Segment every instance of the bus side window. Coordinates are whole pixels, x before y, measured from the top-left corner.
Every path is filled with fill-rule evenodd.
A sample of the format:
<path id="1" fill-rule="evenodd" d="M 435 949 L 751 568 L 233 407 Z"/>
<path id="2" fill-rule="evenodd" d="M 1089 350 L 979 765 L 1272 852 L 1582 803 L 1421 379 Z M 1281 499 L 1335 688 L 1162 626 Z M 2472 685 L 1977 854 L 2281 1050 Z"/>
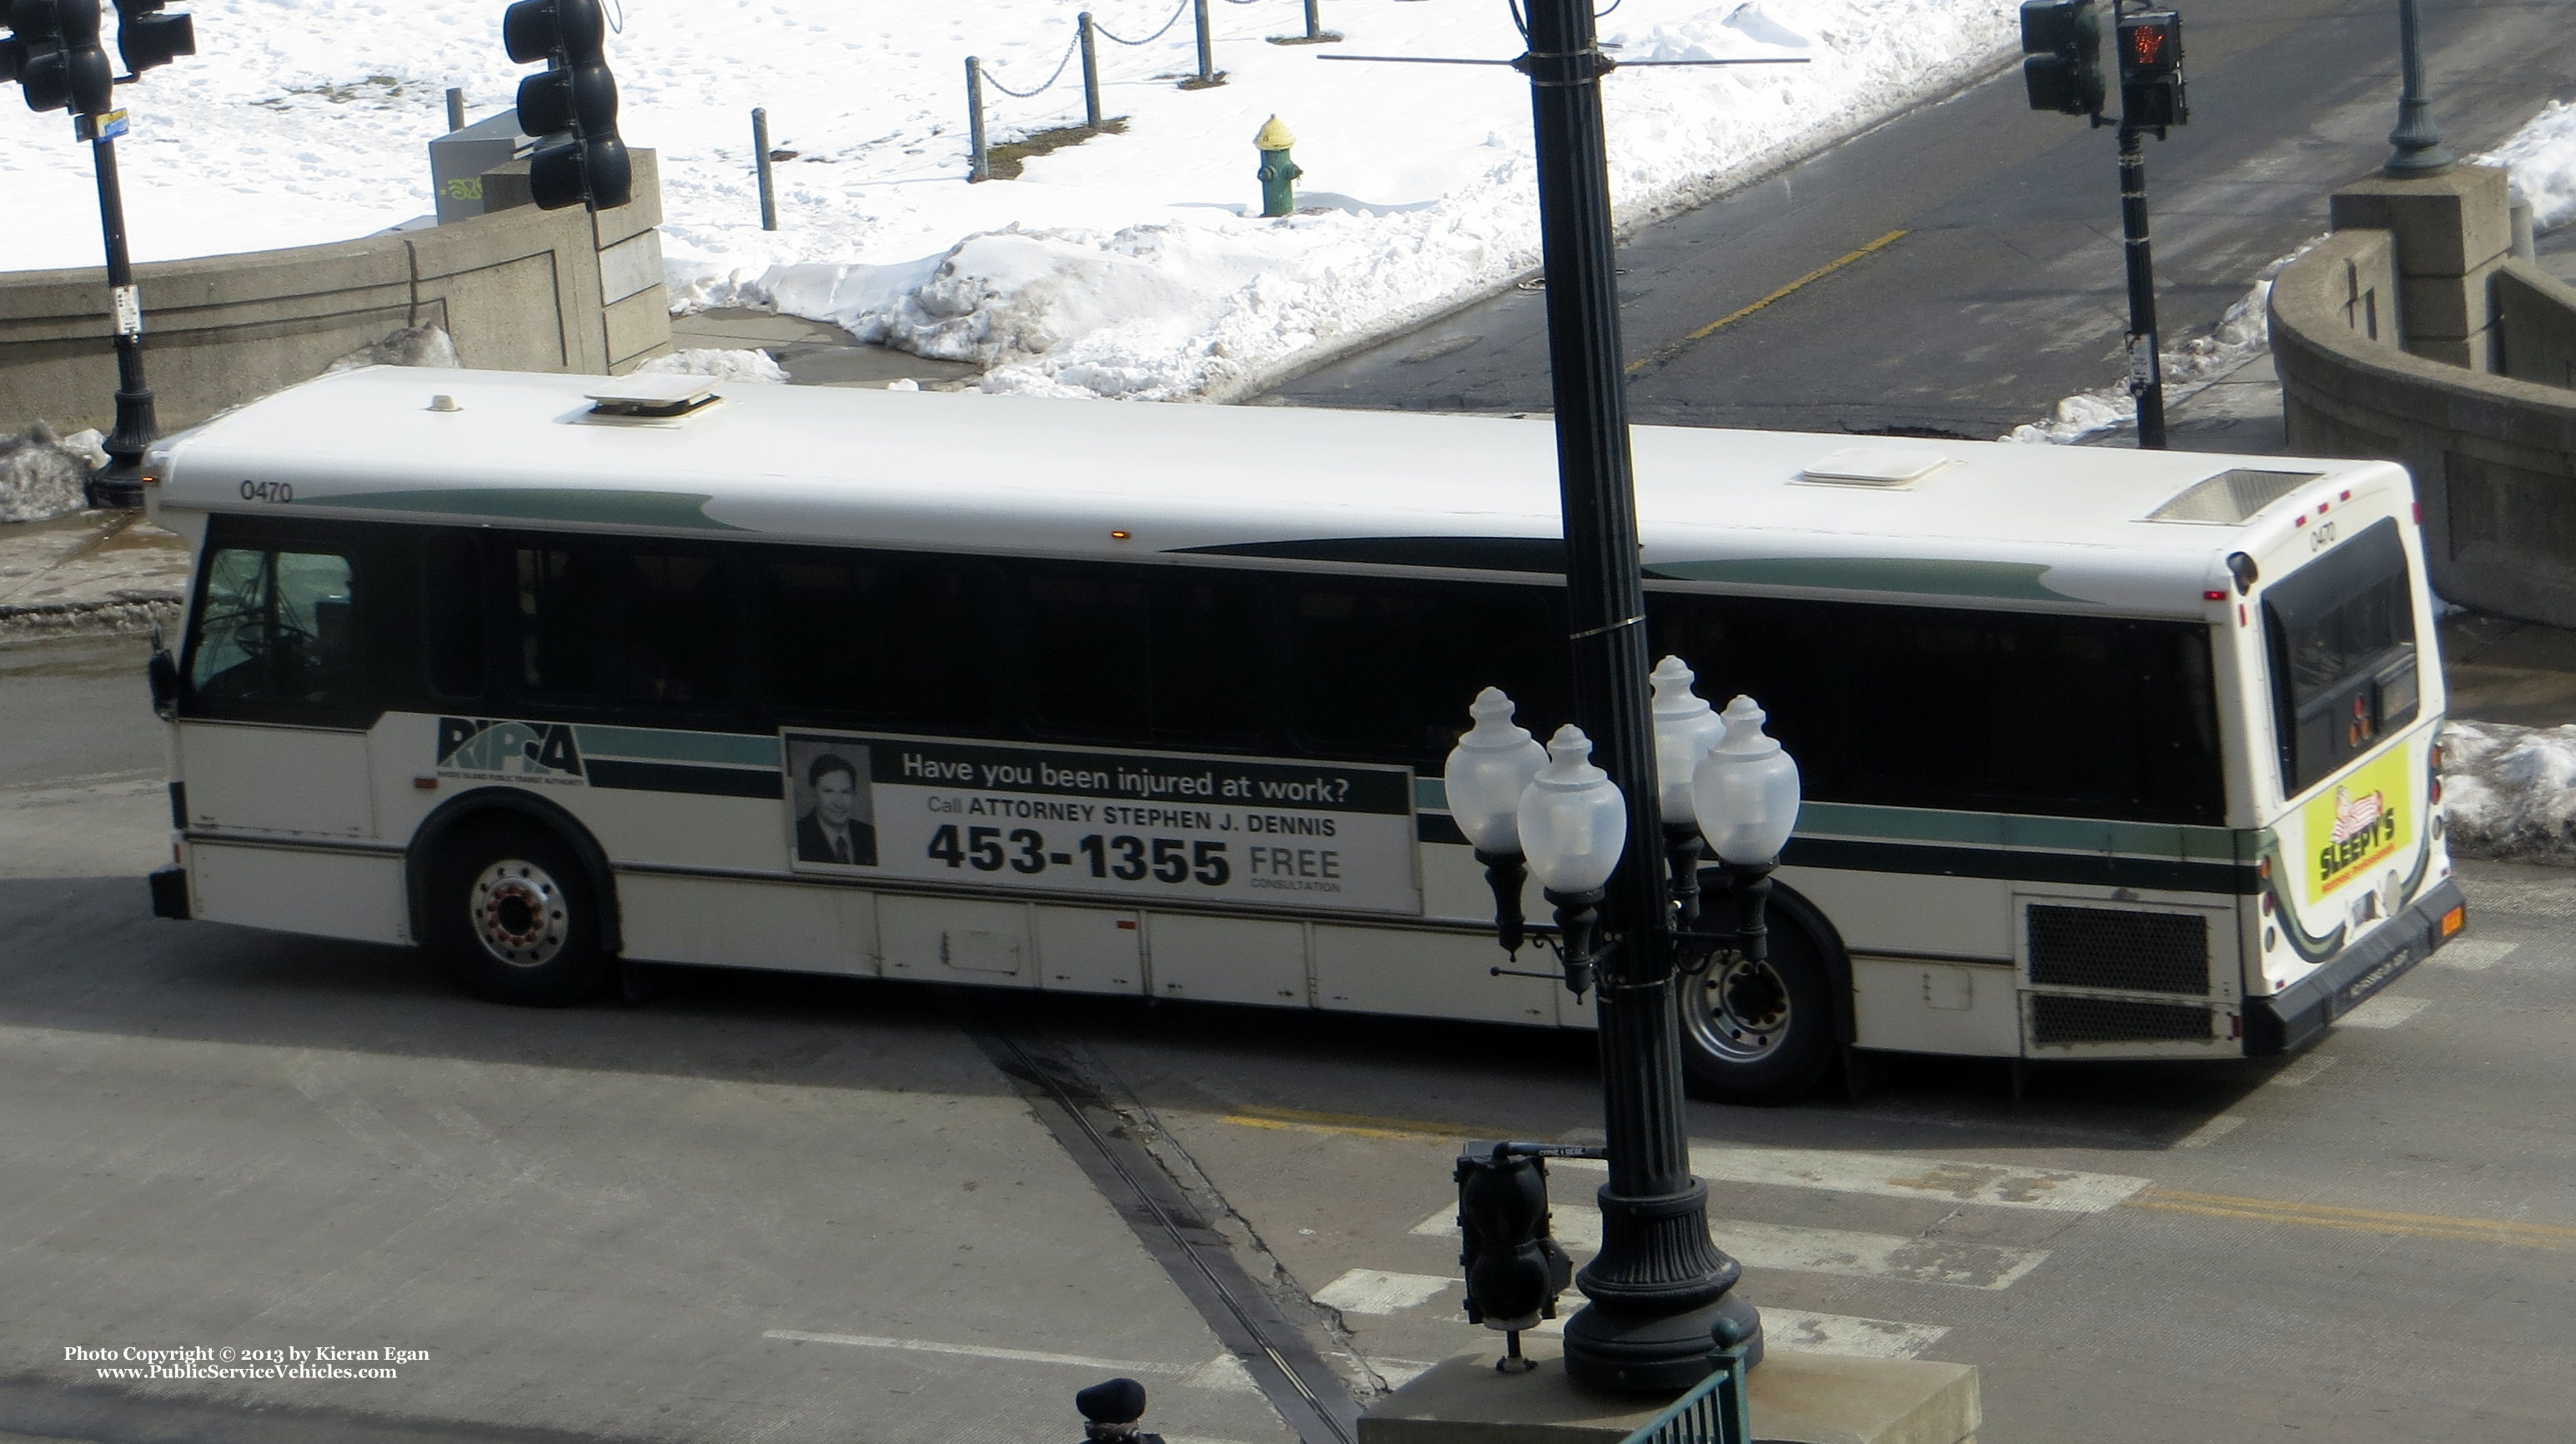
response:
<path id="1" fill-rule="evenodd" d="M 485 690 L 485 594 L 480 537 L 472 532 L 434 533 L 422 548 L 421 595 L 427 673 L 432 690 L 445 699 L 478 699 Z"/>
<path id="2" fill-rule="evenodd" d="M 516 669 L 518 685 L 533 695 L 705 706 L 733 701 L 735 607 L 725 559 L 693 548 L 584 540 L 519 547 L 515 556 Z"/>
<path id="3" fill-rule="evenodd" d="M 1030 567 L 1021 580 L 1027 711 L 1035 732 L 1132 746 L 1151 743 L 1218 748 L 1262 741 L 1266 720 L 1267 634 L 1259 579 L 1215 570 L 1188 571 L 1077 564 Z"/>
<path id="4" fill-rule="evenodd" d="M 767 651 L 767 695 L 774 708 L 804 717 L 936 730 L 990 731 L 994 712 L 993 583 L 984 562 L 956 557 L 910 557 L 798 547 L 773 549 L 764 554 L 764 613 L 760 629 Z"/>
<path id="5" fill-rule="evenodd" d="M 1290 599 L 1292 714 L 1298 741 L 1327 755 L 1363 756 L 1433 768 L 1469 724 L 1467 708 L 1483 686 L 1501 686 L 1519 705 L 1518 721 L 1543 738 L 1571 717 L 1560 591 L 1531 586 L 1341 578 L 1298 579 L 1285 587 Z"/>
<path id="6" fill-rule="evenodd" d="M 193 693 L 206 700 L 321 706 L 354 704 L 363 689 L 363 667 L 356 626 L 352 565 L 348 555 L 255 548 L 223 548 L 206 562 L 204 591 L 192 625 L 189 679 Z"/>
<path id="7" fill-rule="evenodd" d="M 1116 742 L 1144 740 L 1150 733 L 1152 675 L 1148 659 L 1147 588 L 1143 578 L 1120 567 L 1032 566 L 1022 580 L 1025 696 L 1029 720 L 1038 734 Z"/>

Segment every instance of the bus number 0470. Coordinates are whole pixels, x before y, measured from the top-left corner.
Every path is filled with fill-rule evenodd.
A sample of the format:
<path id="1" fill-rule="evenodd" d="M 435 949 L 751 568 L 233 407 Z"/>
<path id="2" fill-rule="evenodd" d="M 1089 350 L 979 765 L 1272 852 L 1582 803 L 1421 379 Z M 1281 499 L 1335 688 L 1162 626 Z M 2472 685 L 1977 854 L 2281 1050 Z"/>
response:
<path id="1" fill-rule="evenodd" d="M 975 826 L 963 828 L 953 824 L 938 827 L 927 845 L 926 855 L 953 868 L 969 866 L 981 871 L 998 872 L 1006 867 L 1024 874 L 1039 874 L 1053 866 L 1087 865 L 1091 877 L 1138 881 L 1149 877 L 1173 885 L 1195 880 L 1209 886 L 1224 886 L 1232 876 L 1225 843 L 1219 841 L 1086 835 L 1075 844 L 1082 863 L 1071 852 L 1051 852 L 1038 830 Z"/>

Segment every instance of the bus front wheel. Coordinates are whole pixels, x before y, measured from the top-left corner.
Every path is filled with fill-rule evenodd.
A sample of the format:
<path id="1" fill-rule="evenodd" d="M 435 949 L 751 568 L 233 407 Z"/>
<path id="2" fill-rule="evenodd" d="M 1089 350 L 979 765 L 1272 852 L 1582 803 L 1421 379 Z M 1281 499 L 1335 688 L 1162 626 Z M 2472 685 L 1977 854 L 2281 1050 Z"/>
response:
<path id="1" fill-rule="evenodd" d="M 1807 930 L 1774 913 L 1767 958 L 1758 962 L 1723 954 L 1704 974 L 1676 978 L 1682 1020 L 1684 1073 L 1696 1094 L 1716 1101 L 1763 1106 L 1793 1102 L 1815 1086 L 1835 1058 L 1836 1036 L 1822 951 Z"/>
<path id="2" fill-rule="evenodd" d="M 509 820 L 470 825 L 440 850 L 431 882 L 430 941 L 466 990 L 495 1001 L 532 1006 L 562 1006 L 578 1002 L 602 987 L 610 974 L 610 960 L 600 943 L 599 913 L 589 880 L 573 852 L 545 830 Z"/>

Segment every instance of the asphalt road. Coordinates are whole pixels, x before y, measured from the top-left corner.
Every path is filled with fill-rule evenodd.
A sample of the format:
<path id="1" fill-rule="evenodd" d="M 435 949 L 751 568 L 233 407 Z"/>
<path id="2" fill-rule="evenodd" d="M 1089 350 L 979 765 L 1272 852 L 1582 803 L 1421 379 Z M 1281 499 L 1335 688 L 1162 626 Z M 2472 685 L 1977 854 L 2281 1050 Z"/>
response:
<path id="1" fill-rule="evenodd" d="M 1226 1353 L 1206 1309 L 1050 1109 L 995 1060 L 994 1037 L 1020 1038 L 1097 1102 L 1100 1127 L 1151 1153 L 1190 1230 L 1218 1241 L 1354 1396 L 1493 1337 L 1459 1320 L 1448 1167 L 1462 1136 L 1598 1137 L 1589 1041 L 1490 1028 L 1127 1002 L 945 995 L 907 985 L 699 970 L 657 971 L 641 1001 L 535 1013 L 466 1001 L 413 953 L 148 918 L 139 876 L 165 845 L 158 802 L 125 780 L 159 745 L 122 642 L 0 651 L 0 1436 L 123 1441 L 1020 1441 L 1072 1434 L 1069 1392 L 1112 1371 L 1145 1378 L 1173 1444 L 1287 1444 L 1293 1435 Z M 2576 1280 L 2576 872 L 2471 863 L 2472 934 L 2304 1056 L 2281 1063 L 2037 1068 L 2019 1100 L 1992 1062 L 1901 1060 L 1875 1092 L 1772 1111 L 1691 1107 L 1718 1224 L 1778 1342 L 1977 1363 L 1985 1372 L 1986 1444 L 2164 1444 L 2172 1439 L 2563 1442 L 2576 1405 L 2565 1340 Z M 413 1348 L 397 1380 L 105 1382 L 66 1348 Z M 1555 1179 L 1560 1234 L 1580 1240 L 1595 1179 L 1568 1169 Z"/>
<path id="2" fill-rule="evenodd" d="M 1645 422 L 1834 431 L 1916 427 L 1987 438 L 2048 415 L 2059 398 L 2113 384 L 2122 376 L 2126 312 L 2113 132 L 2028 110 L 2017 71 L 1832 148 L 1738 194 L 1636 233 L 1620 253 L 1624 344 L 1632 361 L 1674 348 L 1631 380 L 1631 416 Z M 2395 6 L 2385 0 L 2236 0 L 2183 9 L 2191 123 L 2146 148 L 2165 345 L 2209 331 L 2269 263 L 2324 230 L 2327 193 L 2384 161 L 2396 109 Z M 1277 387 L 1263 399 L 1283 404 L 1491 411 L 1542 410 L 1550 404 L 1541 298 L 1515 290 Z M 2428 3 L 2422 10 L 2435 115 L 2463 155 L 2497 144 L 2551 100 L 2576 95 L 2576 32 L 2562 3 Z M 1815 271 L 1894 234 L 1895 239 L 1825 276 L 1760 305 Z"/>

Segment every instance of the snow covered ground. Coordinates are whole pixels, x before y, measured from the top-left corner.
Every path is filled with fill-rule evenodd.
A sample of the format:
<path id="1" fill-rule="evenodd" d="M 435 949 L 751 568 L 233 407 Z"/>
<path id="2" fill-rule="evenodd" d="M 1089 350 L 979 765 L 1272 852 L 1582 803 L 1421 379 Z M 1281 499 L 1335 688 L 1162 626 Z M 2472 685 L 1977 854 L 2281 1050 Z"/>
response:
<path id="1" fill-rule="evenodd" d="M 671 278 L 684 305 L 770 305 L 923 354 L 992 365 L 989 388 L 1143 398 L 1225 398 L 1296 359 L 1355 343 L 1531 269 L 1538 260 L 1527 82 L 1508 68 L 1338 64 L 1327 53 L 1507 58 L 1522 49 L 1505 0 L 1322 0 L 1337 46 L 1268 45 L 1303 29 L 1301 0 L 1219 0 L 1211 6 L 1222 87 L 1184 92 L 1174 82 L 1196 67 L 1187 0 L 951 0 L 947 3 L 623 0 L 624 28 L 611 42 L 630 140 L 662 151 Z M 478 118 L 508 104 L 517 75 L 497 39 L 501 0 L 197 0 L 201 53 L 123 92 L 138 128 L 122 149 L 137 252 L 155 258 L 350 238 L 428 211 L 425 142 L 442 129 L 442 89 L 465 85 Z M 1631 71 L 1608 82 L 1614 194 L 1632 220 L 1709 195 L 1987 71 L 2015 42 L 2014 0 L 1619 0 L 1601 27 L 1621 58 L 1801 57 L 1808 65 Z M 49 219 L 0 231 L 0 269 L 96 263 L 87 161 L 63 119 L 0 106 L 0 180 L 16 213 Z M 1149 44 L 1101 44 L 1105 105 L 1128 129 L 1029 161 L 1022 179 L 967 185 L 963 61 L 983 58 L 995 142 L 1081 119 L 1079 64 L 1060 66 L 1085 7 L 1108 34 Z M 1261 220 L 1253 136 L 1273 113 L 1296 134 L 1303 214 Z M 780 163 L 781 231 L 758 230 L 747 113 L 767 107 Z"/>
<path id="2" fill-rule="evenodd" d="M 2454 720 L 2445 725 L 2444 806 L 2451 848 L 2460 855 L 2576 865 L 2576 724 L 2539 728 Z"/>

